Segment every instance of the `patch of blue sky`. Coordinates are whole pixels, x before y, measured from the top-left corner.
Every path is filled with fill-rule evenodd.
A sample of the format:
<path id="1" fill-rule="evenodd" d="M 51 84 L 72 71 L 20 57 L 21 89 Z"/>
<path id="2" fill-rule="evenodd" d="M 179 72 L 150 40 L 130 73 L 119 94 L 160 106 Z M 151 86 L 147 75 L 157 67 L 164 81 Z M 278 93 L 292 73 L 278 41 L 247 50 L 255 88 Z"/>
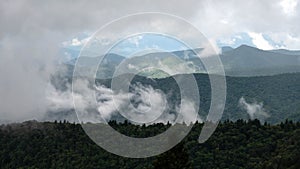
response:
<path id="1" fill-rule="evenodd" d="M 277 48 L 285 48 L 286 46 L 284 43 L 284 41 L 276 42 L 267 34 L 262 34 L 262 35 L 267 42 L 268 40 L 268 43 L 276 49 Z"/>
<path id="2" fill-rule="evenodd" d="M 168 52 L 182 50 L 188 49 L 188 47 L 182 42 L 181 41 L 166 35 L 151 33 L 146 33 L 142 34 L 138 34 L 124 39 L 118 42 L 110 51 L 110 53 L 113 53 L 127 57 L 131 56 L 137 53 L 150 51 L 149 52 L 149 53 L 155 51 L 164 51 Z"/>
<path id="3" fill-rule="evenodd" d="M 241 32 L 225 38 L 221 38 L 217 40 L 217 44 L 220 48 L 225 46 L 229 46 L 233 48 L 236 48 L 242 45 L 246 45 L 255 47 L 255 46 L 252 41 L 252 38 L 245 32 Z"/>

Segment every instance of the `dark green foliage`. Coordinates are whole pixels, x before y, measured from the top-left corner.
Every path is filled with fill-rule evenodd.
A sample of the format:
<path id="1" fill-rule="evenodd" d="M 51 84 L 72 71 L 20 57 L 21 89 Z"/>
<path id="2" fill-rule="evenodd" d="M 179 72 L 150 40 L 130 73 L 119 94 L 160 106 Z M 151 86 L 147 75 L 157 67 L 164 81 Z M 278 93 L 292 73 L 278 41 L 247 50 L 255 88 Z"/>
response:
<path id="1" fill-rule="evenodd" d="M 126 168 L 131 169 L 136 168 L 140 169 L 149 168 L 212 168 L 250 168 L 248 169 L 259 168 L 298 169 L 300 166 L 300 122 L 294 123 L 288 120 L 277 125 L 264 124 L 260 124 L 258 120 L 248 121 L 240 120 L 233 122 L 226 120 L 218 126 L 216 131 L 207 142 L 200 144 L 196 141 L 203 125 L 199 123 L 195 124 L 191 132 L 182 142 L 172 149 L 156 157 L 141 159 L 133 159 L 120 157 L 107 152 L 92 142 L 84 132 L 79 124 L 71 124 L 67 122 L 46 122 L 42 123 L 33 121 L 16 124 L 4 125 L 0 126 L 0 168 L 61 168 L 82 168 L 86 169 L 93 168 Z M 119 131 L 127 135 L 139 137 L 146 137 L 150 135 L 155 135 L 165 130 L 168 126 L 161 124 L 156 124 L 149 126 L 138 126 L 128 123 L 119 124 L 114 121 L 108 123 Z"/>
<path id="2" fill-rule="evenodd" d="M 239 106 L 239 98 L 244 97 L 248 103 L 258 102 L 257 103 L 263 102 L 263 108 L 270 116 L 265 119 L 268 122 L 272 124 L 276 124 L 287 118 L 296 121 L 300 121 L 300 73 L 292 73 L 290 74 L 286 74 L 271 76 L 249 77 L 226 77 L 227 88 L 225 109 L 222 118 L 225 120 L 229 119 L 233 121 L 240 119 L 248 120 L 249 116 L 246 111 Z M 149 79 L 140 76 L 137 76 L 130 82 L 135 83 L 139 83 L 152 86 L 153 88 L 162 90 L 166 94 L 168 95 L 168 103 L 180 103 L 180 90 L 175 80 L 171 77 L 160 79 Z M 206 74 L 193 74 L 196 80 L 198 85 L 200 96 L 200 110 L 199 114 L 203 118 L 207 116 L 211 102 L 211 88 L 208 75 Z M 97 84 L 105 84 L 106 86 L 110 86 L 110 80 L 97 80 Z M 176 75 L 183 79 L 186 75 Z"/>
<path id="3" fill-rule="evenodd" d="M 155 159 L 153 163 L 154 169 L 191 169 L 191 163 L 189 159 L 189 156 L 186 151 L 182 142 L 170 150 L 160 155 Z"/>

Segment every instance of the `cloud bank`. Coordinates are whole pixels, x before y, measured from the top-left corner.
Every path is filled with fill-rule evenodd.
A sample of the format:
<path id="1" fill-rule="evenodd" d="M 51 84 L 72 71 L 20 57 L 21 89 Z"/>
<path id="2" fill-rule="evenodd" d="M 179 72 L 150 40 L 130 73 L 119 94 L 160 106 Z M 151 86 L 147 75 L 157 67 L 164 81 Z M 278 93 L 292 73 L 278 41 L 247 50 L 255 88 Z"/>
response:
<path id="1" fill-rule="evenodd" d="M 102 85 L 92 87 L 88 81 L 84 80 L 80 80 L 81 87 L 80 91 L 76 90 L 72 98 L 72 93 L 69 87 L 63 91 L 50 86 L 49 92 L 47 93 L 48 107 L 48 111 L 53 112 L 59 112 L 70 111 L 76 113 L 71 109 L 74 109 L 73 97 L 76 99 L 76 108 L 81 111 L 77 111 L 79 119 L 74 121 L 74 117 L 67 116 L 56 116 L 62 119 L 55 119 L 57 120 L 63 120 L 65 119 L 77 122 L 107 122 L 117 117 L 122 117 L 121 119 L 125 118 L 133 123 L 138 124 L 169 123 L 173 124 L 175 123 L 184 123 L 189 124 L 197 121 L 202 122 L 200 117 L 196 118 L 192 113 L 196 111 L 194 102 L 186 99 L 182 100 L 181 104 L 173 106 L 167 102 L 167 97 L 160 89 L 155 89 L 151 86 L 146 86 L 139 84 L 130 86 L 134 90 L 128 93 L 122 92 L 117 92 Z M 86 93 L 90 93 L 95 91 L 96 97 L 92 95 L 87 96 Z M 91 110 L 94 106 L 96 110 Z M 175 106 L 175 109 L 171 108 Z"/>

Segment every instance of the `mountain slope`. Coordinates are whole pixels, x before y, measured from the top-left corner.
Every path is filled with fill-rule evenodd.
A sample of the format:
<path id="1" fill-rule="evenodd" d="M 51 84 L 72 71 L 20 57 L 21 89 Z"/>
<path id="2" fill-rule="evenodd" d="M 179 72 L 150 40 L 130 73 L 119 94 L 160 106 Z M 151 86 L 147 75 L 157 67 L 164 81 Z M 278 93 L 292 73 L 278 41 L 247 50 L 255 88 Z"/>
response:
<path id="1" fill-rule="evenodd" d="M 265 113 L 266 117 L 254 116 L 254 118 L 258 118 L 263 121 L 267 121 L 273 123 L 279 123 L 287 118 L 296 121 L 300 121 L 300 90 L 299 86 L 300 78 L 300 73 L 294 73 L 292 74 L 286 74 L 271 76 L 249 77 L 226 77 L 227 85 L 227 91 L 225 109 L 222 118 L 224 120 L 250 119 L 253 110 L 257 111 L 257 113 Z M 180 90 L 175 80 L 171 77 L 156 79 L 147 78 L 142 76 L 135 76 L 131 83 L 132 84 L 142 84 L 146 86 L 151 86 L 155 89 L 158 89 L 168 95 L 168 102 L 171 107 L 180 102 Z M 211 88 L 208 75 L 206 74 L 194 74 L 200 94 L 200 109 L 199 114 L 204 120 L 210 107 Z M 45 119 L 46 120 L 62 120 L 65 118 L 71 121 L 76 118 L 74 110 L 62 110 L 59 112 L 49 112 Z M 97 85 L 102 85 L 110 87 L 111 79 L 96 79 Z M 185 75 L 175 75 L 180 77 L 184 78 Z M 121 77 L 126 79 L 126 73 Z M 248 109 L 242 107 L 248 104 Z M 123 119 L 116 116 L 115 119 Z"/>
<path id="2" fill-rule="evenodd" d="M 121 68 L 123 72 L 134 73 L 138 70 L 143 70 L 138 74 L 152 78 L 163 78 L 172 75 L 186 73 L 206 73 L 206 70 L 202 62 L 197 57 L 196 53 L 201 53 L 202 49 L 200 49 L 169 52 L 148 53 L 141 56 L 128 58 L 115 54 L 107 54 L 99 67 L 97 74 L 97 78 L 101 78 L 103 79 L 112 77 L 117 67 L 122 61 L 127 60 L 122 64 Z M 220 58 L 223 64 L 226 75 L 231 76 L 260 76 L 273 75 L 287 73 L 300 72 L 300 51 L 276 50 L 265 51 L 249 46 L 243 45 L 235 49 L 228 47 L 222 48 L 222 54 L 220 54 Z M 86 57 L 81 57 L 79 66 L 83 72 L 85 71 L 89 72 L 92 67 L 98 66 L 98 58 Z M 72 66 L 75 66 L 76 59 L 75 59 L 67 63 Z M 164 70 L 154 69 L 149 69 L 149 67 L 158 67 Z M 205 57 L 204 59 L 209 59 L 209 57 Z"/>
<path id="3" fill-rule="evenodd" d="M 226 74 L 230 76 L 252 76 L 271 75 L 284 73 L 295 72 L 300 72 L 300 55 L 290 55 L 279 53 L 261 50 L 253 47 L 243 45 L 235 49 L 225 52 L 220 56 L 224 66 Z"/>

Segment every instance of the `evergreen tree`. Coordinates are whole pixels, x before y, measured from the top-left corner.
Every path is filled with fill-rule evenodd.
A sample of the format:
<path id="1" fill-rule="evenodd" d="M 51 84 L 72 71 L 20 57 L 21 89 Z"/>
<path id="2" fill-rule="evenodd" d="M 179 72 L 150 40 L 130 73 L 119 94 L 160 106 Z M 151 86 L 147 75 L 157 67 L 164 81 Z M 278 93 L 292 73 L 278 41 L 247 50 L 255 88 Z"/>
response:
<path id="1" fill-rule="evenodd" d="M 179 144 L 170 150 L 162 154 L 157 157 L 153 164 L 154 168 L 155 169 L 191 169 L 191 163 L 189 159 L 189 156 L 184 147 L 183 143 L 181 143 Z"/>

